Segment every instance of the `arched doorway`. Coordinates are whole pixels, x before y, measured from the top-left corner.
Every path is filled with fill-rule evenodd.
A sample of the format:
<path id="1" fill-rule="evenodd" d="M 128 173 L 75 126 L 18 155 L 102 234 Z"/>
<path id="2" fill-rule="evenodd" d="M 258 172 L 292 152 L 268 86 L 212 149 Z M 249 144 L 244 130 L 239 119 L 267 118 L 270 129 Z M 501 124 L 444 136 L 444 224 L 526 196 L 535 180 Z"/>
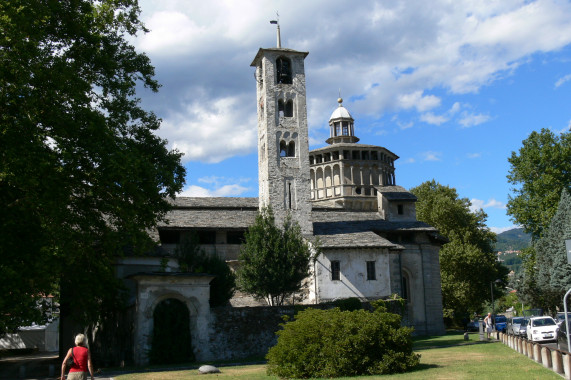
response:
<path id="1" fill-rule="evenodd" d="M 185 304 L 179 300 L 173 298 L 169 298 L 160 302 L 155 308 L 153 312 L 153 329 L 149 359 L 151 364 L 168 364 L 194 361 L 191 339 L 189 310 Z"/>

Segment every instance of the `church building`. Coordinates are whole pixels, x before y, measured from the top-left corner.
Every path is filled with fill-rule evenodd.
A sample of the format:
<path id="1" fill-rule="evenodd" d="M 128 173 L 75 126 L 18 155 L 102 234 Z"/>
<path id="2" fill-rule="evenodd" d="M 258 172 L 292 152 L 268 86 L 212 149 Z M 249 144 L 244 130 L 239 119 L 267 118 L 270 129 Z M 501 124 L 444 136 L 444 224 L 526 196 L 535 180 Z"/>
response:
<path id="1" fill-rule="evenodd" d="M 173 200 L 173 209 L 154 233 L 160 244 L 157 255 L 149 257 L 127 257 L 120 260 L 117 272 L 131 287 L 136 305 L 135 338 L 135 352 L 148 350 L 153 308 L 164 299 L 175 298 L 184 303 L 190 310 L 194 341 L 207 345 L 210 338 L 208 329 L 209 317 L 208 294 L 211 276 L 196 276 L 179 273 L 172 252 L 185 235 L 196 234 L 203 250 L 224 258 L 231 267 L 239 266 L 238 255 L 244 234 L 262 207 L 271 205 L 278 224 L 288 213 L 300 226 L 303 234 L 310 240 L 318 239 L 322 251 L 314 263 L 304 292 L 296 303 L 316 304 L 355 296 L 363 301 L 384 298 L 397 294 L 406 299 L 406 324 L 414 327 L 417 334 L 444 334 L 439 257 L 439 250 L 444 241 L 436 229 L 416 219 L 415 196 L 397 184 L 394 162 L 399 156 L 382 146 L 359 144 L 358 126 L 340 98 L 332 104 L 333 112 L 329 118 L 330 134 L 325 147 L 309 151 L 304 60 L 308 53 L 281 47 L 278 40 L 278 48 L 259 48 L 251 64 L 255 68 L 256 94 L 251 100 L 257 104 L 259 198 L 209 198 L 179 197 Z M 255 305 L 255 300 L 238 294 L 230 303 L 236 308 Z M 137 357 L 136 362 L 143 363 L 144 357 Z"/>

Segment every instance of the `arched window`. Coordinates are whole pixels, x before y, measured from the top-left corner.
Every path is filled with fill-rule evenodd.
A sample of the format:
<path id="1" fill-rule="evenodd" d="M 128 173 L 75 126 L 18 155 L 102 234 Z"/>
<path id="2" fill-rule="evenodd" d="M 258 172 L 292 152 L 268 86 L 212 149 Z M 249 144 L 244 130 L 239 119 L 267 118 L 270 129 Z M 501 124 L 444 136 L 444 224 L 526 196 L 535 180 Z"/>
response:
<path id="1" fill-rule="evenodd" d="M 292 100 L 288 100 L 285 105 L 284 116 L 287 117 L 293 117 L 293 102 Z"/>
<path id="2" fill-rule="evenodd" d="M 283 57 L 279 57 L 276 61 L 276 72 L 277 70 L 276 81 L 277 83 L 286 84 L 291 84 L 292 82 L 291 61 L 287 58 Z"/>
<path id="3" fill-rule="evenodd" d="M 280 157 L 286 157 L 287 155 L 287 149 L 286 142 L 282 140 L 280 143 Z"/>
<path id="4" fill-rule="evenodd" d="M 290 157 L 295 157 L 295 142 L 293 141 L 291 141 L 288 146 L 287 156 Z"/>
<path id="5" fill-rule="evenodd" d="M 342 129 L 343 136 L 347 136 L 349 135 L 349 131 L 348 127 L 349 125 L 347 121 L 343 121 L 342 126 L 343 124 L 343 131 Z"/>
<path id="6" fill-rule="evenodd" d="M 284 109 L 285 109 L 284 105 L 284 101 L 280 99 L 279 101 L 278 99 L 278 109 L 279 117 L 283 117 L 284 115 Z"/>

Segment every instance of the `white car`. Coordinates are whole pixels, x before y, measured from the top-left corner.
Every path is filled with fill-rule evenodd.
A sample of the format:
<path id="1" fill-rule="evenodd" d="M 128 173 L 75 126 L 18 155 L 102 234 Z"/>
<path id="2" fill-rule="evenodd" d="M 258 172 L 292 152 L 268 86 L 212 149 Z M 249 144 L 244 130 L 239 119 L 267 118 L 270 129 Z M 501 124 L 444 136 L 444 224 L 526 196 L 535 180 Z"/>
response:
<path id="1" fill-rule="evenodd" d="M 557 332 L 558 328 L 557 324 L 553 318 L 548 316 L 543 316 L 541 317 L 535 317 L 529 318 L 527 326 L 527 339 L 534 342 L 553 341 L 557 340 Z"/>

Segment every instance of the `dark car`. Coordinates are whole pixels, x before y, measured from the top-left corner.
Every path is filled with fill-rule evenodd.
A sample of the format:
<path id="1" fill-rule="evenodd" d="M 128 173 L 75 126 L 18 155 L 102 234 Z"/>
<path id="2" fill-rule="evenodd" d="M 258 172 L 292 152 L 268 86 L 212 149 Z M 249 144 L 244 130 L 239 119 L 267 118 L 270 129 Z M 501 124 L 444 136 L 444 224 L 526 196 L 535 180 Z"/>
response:
<path id="1" fill-rule="evenodd" d="M 496 315 L 494 319 L 494 320 L 496 331 L 501 332 L 505 332 L 507 327 L 507 318 L 503 315 Z"/>
<path id="2" fill-rule="evenodd" d="M 569 352 L 569 344 L 567 344 L 567 330 L 565 327 L 565 320 L 562 321 L 564 322 L 559 325 L 559 330 L 557 330 L 557 349 L 563 351 Z M 569 321 L 569 325 L 571 325 L 571 321 Z"/>
<path id="3" fill-rule="evenodd" d="M 479 319 L 477 318 L 473 319 L 475 320 L 470 321 L 467 325 L 467 331 L 474 332 L 480 331 L 479 330 Z"/>

